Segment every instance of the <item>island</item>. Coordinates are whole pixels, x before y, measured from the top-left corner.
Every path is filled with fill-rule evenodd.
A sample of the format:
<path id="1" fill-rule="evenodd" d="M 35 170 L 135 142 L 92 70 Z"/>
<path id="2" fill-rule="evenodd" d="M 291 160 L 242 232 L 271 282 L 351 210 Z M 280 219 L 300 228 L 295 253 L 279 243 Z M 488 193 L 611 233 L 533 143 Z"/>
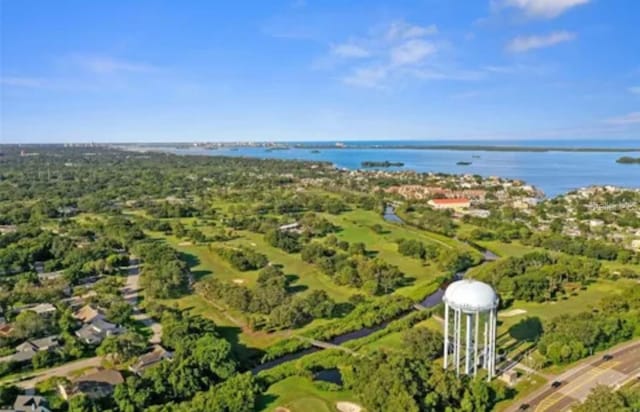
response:
<path id="1" fill-rule="evenodd" d="M 320 153 L 320 151 L 318 150 L 311 150 L 310 152 L 314 154 Z"/>
<path id="2" fill-rule="evenodd" d="M 381 168 L 396 167 L 400 167 L 404 166 L 404 162 L 392 162 L 388 161 L 384 160 L 386 161 L 363 161 L 361 164 L 362 167 L 367 168 Z"/>
<path id="3" fill-rule="evenodd" d="M 472 164 L 472 162 L 466 161 L 458 161 L 456 164 L 458 165 L 467 166 Z"/>
<path id="4" fill-rule="evenodd" d="M 617 159 L 616 162 L 622 164 L 640 164 L 640 157 L 636 158 L 630 157 L 628 156 L 624 156 Z"/>

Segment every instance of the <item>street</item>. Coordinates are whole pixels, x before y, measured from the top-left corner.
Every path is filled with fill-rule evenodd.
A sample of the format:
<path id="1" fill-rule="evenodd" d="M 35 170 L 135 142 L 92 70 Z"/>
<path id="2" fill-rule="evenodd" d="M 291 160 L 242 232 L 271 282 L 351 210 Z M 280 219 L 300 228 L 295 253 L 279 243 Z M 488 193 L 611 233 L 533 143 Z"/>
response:
<path id="1" fill-rule="evenodd" d="M 620 346 L 606 353 L 613 357 L 608 360 L 603 359 L 601 354 L 557 376 L 553 380 L 562 383 L 558 388 L 551 387 L 551 381 L 544 387 L 535 392 L 525 399 L 516 402 L 506 411 L 515 412 L 522 405 L 528 405 L 527 410 L 539 412 L 548 411 L 564 411 L 569 409 L 572 404 L 586 399 L 592 389 L 598 385 L 605 385 L 618 387 L 627 382 L 640 376 L 640 341 L 636 340 Z"/>

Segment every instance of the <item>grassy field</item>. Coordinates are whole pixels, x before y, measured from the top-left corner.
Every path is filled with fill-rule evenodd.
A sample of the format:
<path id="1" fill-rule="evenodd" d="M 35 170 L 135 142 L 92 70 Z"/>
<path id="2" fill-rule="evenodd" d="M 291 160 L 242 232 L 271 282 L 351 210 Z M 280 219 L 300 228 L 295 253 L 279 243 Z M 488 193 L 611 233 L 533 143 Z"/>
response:
<path id="1" fill-rule="evenodd" d="M 415 300 L 420 300 L 433 290 L 436 279 L 445 274 L 434 265 L 424 264 L 420 260 L 404 256 L 397 252 L 397 240 L 402 238 L 419 240 L 427 244 L 432 244 L 445 248 L 455 248 L 473 253 L 477 253 L 474 249 L 463 243 L 440 235 L 420 230 L 404 225 L 399 225 L 387 222 L 378 214 L 374 212 L 361 210 L 356 210 L 335 216 L 329 215 L 324 215 L 328 220 L 344 229 L 337 234 L 337 238 L 351 242 L 364 242 L 368 250 L 375 252 L 381 258 L 387 262 L 397 266 L 407 276 L 412 279 L 412 285 L 399 289 L 396 293 L 409 297 Z M 380 234 L 373 230 L 371 226 L 379 224 L 383 229 Z"/>
<path id="2" fill-rule="evenodd" d="M 305 294 L 313 290 L 325 290 L 336 302 L 344 302 L 352 295 L 362 292 L 355 288 L 336 285 L 330 277 L 320 272 L 315 266 L 302 261 L 299 254 L 289 254 L 266 243 L 262 235 L 247 231 L 235 231 L 233 240 L 208 244 L 196 244 L 157 232 L 148 233 L 153 237 L 167 242 L 183 254 L 189 263 L 196 281 L 211 276 L 227 281 L 254 287 L 259 271 L 241 272 L 219 257 L 210 247 L 229 246 L 250 248 L 266 255 L 270 262 L 282 265 L 284 272 L 293 280 L 291 285 L 295 293 Z M 342 228 L 337 237 L 350 242 L 363 242 L 369 251 L 387 262 L 398 266 L 408 278 L 408 285 L 395 292 L 418 301 L 434 291 L 438 286 L 438 278 L 444 274 L 434 265 L 426 265 L 419 260 L 403 256 L 397 252 L 397 240 L 401 238 L 414 239 L 448 248 L 455 247 L 465 250 L 474 251 L 469 246 L 451 239 L 405 226 L 388 223 L 378 213 L 362 210 L 357 210 L 337 215 L 321 214 L 326 218 Z M 292 334 L 286 331 L 277 333 L 254 333 L 245 328 L 245 315 L 225 307 L 219 302 L 208 302 L 199 296 L 191 295 L 167 303 L 190 309 L 193 313 L 201 315 L 228 329 L 229 333 L 235 333 L 240 343 L 253 347 L 262 348 Z M 205 234 L 212 234 L 217 228 L 193 218 L 178 219 L 186 228 L 195 226 Z M 295 332 L 302 332 L 308 328 L 317 326 L 326 320 L 316 320 L 304 328 Z M 376 223 L 383 228 L 380 234 L 371 228 Z"/>
<path id="3" fill-rule="evenodd" d="M 263 394 L 259 400 L 257 410 L 266 412 L 275 411 L 279 407 L 288 409 L 291 412 L 336 412 L 336 402 L 343 401 L 356 402 L 352 393 L 348 391 L 324 391 L 315 386 L 310 379 L 301 377 L 290 377 L 271 386 L 265 394 Z"/>

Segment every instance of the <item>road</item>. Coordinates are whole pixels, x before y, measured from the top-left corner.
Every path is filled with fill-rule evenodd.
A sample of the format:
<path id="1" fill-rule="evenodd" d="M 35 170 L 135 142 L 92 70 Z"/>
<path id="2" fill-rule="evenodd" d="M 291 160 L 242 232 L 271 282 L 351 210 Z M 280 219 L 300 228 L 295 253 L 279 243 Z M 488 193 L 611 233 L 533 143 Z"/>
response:
<path id="1" fill-rule="evenodd" d="M 140 276 L 139 263 L 136 259 L 132 259 L 129 266 L 123 269 L 127 270 L 127 275 L 125 284 L 122 289 L 123 296 L 126 301 L 133 306 L 134 310 L 132 318 L 142 323 L 152 331 L 152 335 L 150 339 L 150 343 L 155 344 L 160 344 L 162 333 L 162 328 L 160 323 L 156 321 L 138 307 L 138 304 L 140 288 L 139 284 L 140 280 Z"/>
<path id="2" fill-rule="evenodd" d="M 95 357 L 83 359 L 68 363 L 36 373 L 38 375 L 28 379 L 13 383 L 19 387 L 26 390 L 34 388 L 36 384 L 49 378 L 57 376 L 67 376 L 74 371 L 91 367 L 97 367 L 101 365 L 102 357 L 98 356 Z"/>
<path id="3" fill-rule="evenodd" d="M 528 410 L 539 412 L 549 411 L 558 412 L 567 410 L 576 402 L 583 401 L 594 387 L 603 384 L 617 388 L 628 381 L 640 377 L 640 339 L 619 346 L 607 353 L 614 357 L 609 360 L 604 360 L 601 354 L 592 357 L 560 375 L 554 377 L 553 380 L 563 383 L 557 388 L 552 388 L 549 384 L 524 399 L 514 403 L 507 411 L 512 412 L 517 411 L 520 405 L 529 404 Z"/>

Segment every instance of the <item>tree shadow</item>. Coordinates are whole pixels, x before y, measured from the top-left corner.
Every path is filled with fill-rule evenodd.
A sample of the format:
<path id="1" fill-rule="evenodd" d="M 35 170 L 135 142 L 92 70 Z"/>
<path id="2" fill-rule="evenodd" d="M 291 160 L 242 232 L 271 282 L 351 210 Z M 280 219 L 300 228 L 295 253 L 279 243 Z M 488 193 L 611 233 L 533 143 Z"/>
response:
<path id="1" fill-rule="evenodd" d="M 302 292 L 308 290 L 308 286 L 303 284 L 299 284 L 301 285 L 294 285 L 287 287 L 287 291 L 293 294 Z"/>
<path id="2" fill-rule="evenodd" d="M 256 411 L 261 411 L 270 410 L 270 408 L 276 401 L 279 397 L 275 395 L 271 394 L 264 393 L 259 395 L 256 401 Z"/>
<path id="3" fill-rule="evenodd" d="M 199 265 L 201 261 L 199 257 L 193 254 L 185 252 L 180 252 L 180 258 L 187 263 L 188 267 L 191 269 Z M 213 273 L 212 271 L 208 270 L 200 269 L 202 270 L 192 270 L 191 273 L 195 282 L 201 279 L 205 276 L 209 275 Z"/>
<path id="4" fill-rule="evenodd" d="M 379 253 L 378 251 L 372 250 L 366 250 L 365 252 L 365 256 L 369 258 L 375 258 Z"/>
<path id="5" fill-rule="evenodd" d="M 341 303 L 336 303 L 332 314 L 332 318 L 341 318 L 347 315 L 352 311 L 354 310 L 355 306 L 353 303 L 347 302 L 339 302 Z"/>
<path id="6" fill-rule="evenodd" d="M 412 286 L 414 285 L 417 278 L 408 276 L 404 276 L 406 277 L 403 277 L 402 282 L 400 287 Z"/>
<path id="7" fill-rule="evenodd" d="M 508 332 L 511 337 L 519 341 L 535 342 L 541 335 L 543 331 L 543 327 L 540 318 L 536 317 L 528 317 L 523 319 L 516 324 L 510 327 Z"/>

